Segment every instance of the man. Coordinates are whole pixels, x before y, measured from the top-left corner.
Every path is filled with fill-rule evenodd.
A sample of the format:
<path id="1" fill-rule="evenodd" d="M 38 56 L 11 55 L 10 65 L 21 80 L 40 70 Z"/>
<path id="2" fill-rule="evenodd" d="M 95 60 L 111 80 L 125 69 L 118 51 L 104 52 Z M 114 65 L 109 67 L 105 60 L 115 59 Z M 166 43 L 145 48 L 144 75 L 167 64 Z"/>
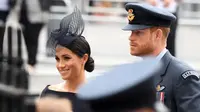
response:
<path id="1" fill-rule="evenodd" d="M 175 43 L 176 39 L 176 31 L 178 23 L 178 9 L 179 3 L 183 0 L 145 0 L 146 2 L 147 3 L 159 8 L 161 8 L 167 10 L 176 16 L 177 20 L 176 18 L 176 21 L 174 21 L 170 28 L 171 30 L 167 39 L 167 47 L 166 47 L 173 56 L 177 55 L 176 54 L 176 43 L 175 45 L 176 41 Z"/>
<path id="2" fill-rule="evenodd" d="M 129 38 L 130 42 L 130 51 L 131 55 L 140 57 L 145 58 L 151 56 L 153 56 L 160 60 L 164 63 L 160 70 L 157 72 L 157 76 L 155 76 L 155 87 L 157 90 L 157 96 L 158 100 L 162 101 L 172 112 L 200 112 L 200 106 L 199 108 L 200 100 L 200 87 L 199 74 L 193 69 L 186 64 L 173 57 L 166 48 L 167 38 L 170 31 L 170 27 L 173 21 L 177 18 L 172 14 L 164 10 L 154 7 L 150 5 L 144 4 L 128 3 L 125 7 L 128 12 L 128 18 L 129 22 L 127 26 L 124 27 L 124 30 L 131 31 L 131 34 Z"/>
<path id="3" fill-rule="evenodd" d="M 78 91 L 77 94 L 78 98 L 87 102 L 91 108 L 93 112 L 168 112 L 168 110 L 163 105 L 159 105 L 163 103 L 160 103 L 156 102 L 156 92 L 153 86 L 153 80 L 154 72 L 158 69 L 161 64 L 157 60 L 153 59 L 149 60 L 146 60 L 132 64 L 126 64 L 118 66 L 102 75 L 95 78 L 96 79 L 89 80 L 86 84 L 81 86 Z M 157 111 L 158 107 L 162 108 L 158 110 Z"/>
<path id="4" fill-rule="evenodd" d="M 51 0 L 33 0 L 35 1 L 27 0 L 22 0 L 21 8 L 20 12 L 19 19 L 20 24 L 22 24 L 24 39 L 27 50 L 27 64 L 26 68 L 29 73 L 29 74 L 34 75 L 35 73 L 35 68 L 37 64 L 38 44 L 39 37 L 40 31 L 42 28 L 47 22 L 49 17 L 48 17 Z"/>
<path id="5" fill-rule="evenodd" d="M 7 10 L 9 11 L 9 15 L 6 15 L 7 13 L 3 14 L 5 15 L 8 16 L 6 22 L 7 22 L 6 25 L 7 27 L 8 25 L 13 27 L 15 24 L 19 22 L 22 28 L 23 34 L 23 35 L 27 49 L 28 58 L 27 63 L 26 69 L 30 74 L 34 74 L 35 72 L 35 67 L 37 63 L 37 56 L 38 42 L 38 38 L 41 30 L 43 26 L 48 20 L 48 16 L 50 5 L 51 2 L 48 0 L 33 0 L 35 1 L 27 0 L 3 0 L 5 3 L 5 1 L 9 2 L 10 5 L 7 6 Z M 3 41 L 3 38 L 0 38 L 0 43 L 4 42 Z M 3 31 L 4 31 L 5 27 L 2 31 L 0 28 L 0 33 Z M 3 36 L 1 33 L 0 36 L 3 37 Z M 14 24 L 9 24 L 11 23 L 16 23 Z M 0 49 L 1 51 L 1 46 Z"/>

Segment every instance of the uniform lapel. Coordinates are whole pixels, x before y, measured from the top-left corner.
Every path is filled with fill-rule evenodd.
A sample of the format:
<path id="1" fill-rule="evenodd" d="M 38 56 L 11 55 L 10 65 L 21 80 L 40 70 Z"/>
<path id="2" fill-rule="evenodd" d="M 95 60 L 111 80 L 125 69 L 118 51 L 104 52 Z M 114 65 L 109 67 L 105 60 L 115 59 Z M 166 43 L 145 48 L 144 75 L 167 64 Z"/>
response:
<path id="1" fill-rule="evenodd" d="M 162 61 L 163 64 L 162 65 L 160 69 L 156 72 L 155 79 L 154 78 L 155 82 L 153 83 L 155 83 L 155 87 L 157 87 L 157 85 L 158 85 L 162 82 L 163 78 L 166 74 L 166 71 L 170 62 L 172 56 L 169 52 L 168 50 L 163 57 L 162 57 L 160 61 Z"/>

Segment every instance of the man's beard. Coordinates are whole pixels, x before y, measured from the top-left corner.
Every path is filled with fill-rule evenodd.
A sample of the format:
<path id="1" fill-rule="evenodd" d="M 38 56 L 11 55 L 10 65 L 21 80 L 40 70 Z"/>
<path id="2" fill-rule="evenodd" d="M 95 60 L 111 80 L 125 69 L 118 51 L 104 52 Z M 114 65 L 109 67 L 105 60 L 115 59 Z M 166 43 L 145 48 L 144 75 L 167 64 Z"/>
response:
<path id="1" fill-rule="evenodd" d="M 153 45 L 149 44 L 142 44 L 144 45 L 140 45 L 140 46 L 137 53 L 136 53 L 132 55 L 139 56 L 146 56 L 151 55 L 151 54 L 154 50 L 153 46 L 152 48 Z"/>

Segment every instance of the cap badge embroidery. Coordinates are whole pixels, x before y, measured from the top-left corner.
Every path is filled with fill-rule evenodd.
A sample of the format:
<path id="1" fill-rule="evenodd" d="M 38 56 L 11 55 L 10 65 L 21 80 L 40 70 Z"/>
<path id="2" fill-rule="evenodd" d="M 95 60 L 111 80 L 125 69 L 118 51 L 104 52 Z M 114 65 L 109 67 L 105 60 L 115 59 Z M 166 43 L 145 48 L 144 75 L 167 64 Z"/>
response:
<path id="1" fill-rule="evenodd" d="M 135 15 L 133 13 L 133 9 L 129 9 L 128 12 L 128 16 L 127 16 L 129 21 L 132 21 L 134 19 Z"/>

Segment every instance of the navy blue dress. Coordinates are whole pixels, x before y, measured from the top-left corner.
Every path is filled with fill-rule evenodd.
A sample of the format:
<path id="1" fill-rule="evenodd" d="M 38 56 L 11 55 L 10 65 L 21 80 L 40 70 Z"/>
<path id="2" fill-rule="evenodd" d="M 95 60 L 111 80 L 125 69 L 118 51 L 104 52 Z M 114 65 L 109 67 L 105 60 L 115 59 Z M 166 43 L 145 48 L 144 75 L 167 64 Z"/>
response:
<path id="1" fill-rule="evenodd" d="M 66 92 L 55 91 L 48 88 L 50 85 L 47 85 L 43 91 L 42 90 L 41 97 L 43 97 L 48 95 L 52 95 L 62 98 L 66 98 L 71 101 L 73 110 L 73 112 L 91 112 L 90 108 L 89 110 L 89 105 L 85 102 L 77 98 L 76 93 Z"/>

